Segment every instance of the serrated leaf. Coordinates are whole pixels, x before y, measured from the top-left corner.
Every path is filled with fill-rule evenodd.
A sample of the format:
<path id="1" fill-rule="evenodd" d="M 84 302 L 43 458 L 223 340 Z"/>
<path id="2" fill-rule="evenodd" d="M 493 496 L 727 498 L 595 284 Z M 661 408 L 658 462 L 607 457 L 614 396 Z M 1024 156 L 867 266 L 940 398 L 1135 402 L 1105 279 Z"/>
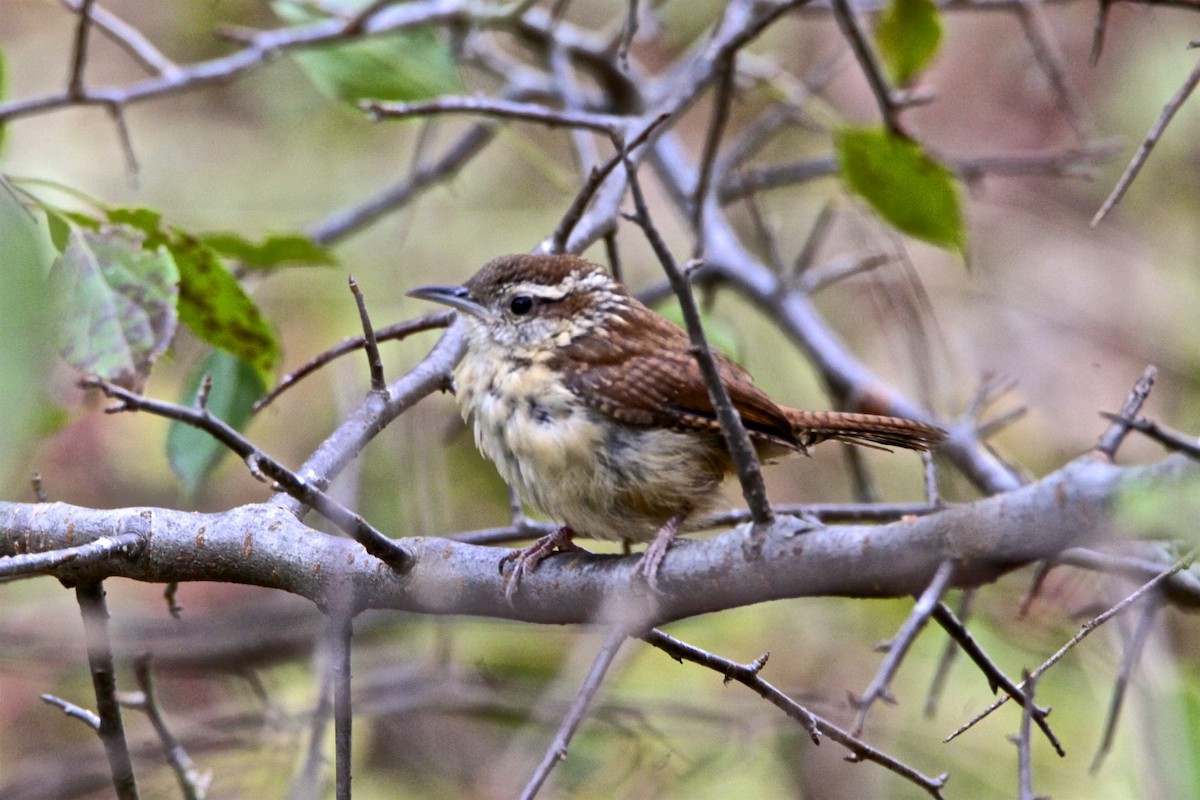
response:
<path id="1" fill-rule="evenodd" d="M 966 233 L 957 185 L 951 171 L 928 155 L 918 143 L 877 128 L 845 128 L 835 136 L 840 173 L 847 186 L 862 197 L 888 222 L 902 232 L 941 247 L 951 248 L 961 253 L 965 251 Z"/>
<path id="2" fill-rule="evenodd" d="M 414 28 L 387 35 L 370 37 L 354 42 L 295 52 L 293 57 L 317 88 L 331 98 L 357 106 L 358 101 L 369 99 L 400 101 L 414 101 L 462 91 L 462 85 L 453 56 L 432 28 Z M 271 4 L 278 16 L 286 22 L 301 24 L 318 18 L 300 4 L 289 0 L 279 0 Z M 346 14 L 365 8 L 365 1 L 341 3 Z"/>
<path id="3" fill-rule="evenodd" d="M 179 319 L 198 336 L 216 347 L 227 350 L 254 366 L 264 384 L 270 383 L 280 356 L 280 346 L 275 333 L 254 302 L 224 266 L 218 253 L 198 238 L 163 223 L 160 213 L 147 208 L 113 208 L 106 212 L 109 220 L 131 225 L 146 235 L 146 245 L 167 247 L 179 268 Z"/>
<path id="4" fill-rule="evenodd" d="M 202 234 L 199 238 L 203 243 L 223 256 L 234 260 L 249 268 L 267 270 L 291 263 L 312 265 L 333 266 L 338 263 L 331 250 L 317 244 L 307 237 L 296 234 L 271 234 L 260 242 L 254 242 L 236 233 L 220 232 Z"/>
<path id="5" fill-rule="evenodd" d="M 875 33 L 876 43 L 890 78 L 897 85 L 906 85 L 928 66 L 938 51 L 942 35 L 942 24 L 939 11 L 934 0 L 889 0 L 879 20 Z"/>
<path id="6" fill-rule="evenodd" d="M 253 366 L 224 350 L 214 349 L 191 375 L 181 399 L 182 405 L 194 405 L 201 385 L 206 375 L 211 377 L 211 386 L 206 406 L 210 413 L 240 431 L 249 419 L 254 402 L 265 393 L 265 385 Z M 186 496 L 192 497 L 216 467 L 228 449 L 206 432 L 173 419 L 166 438 L 169 463 L 179 479 Z"/>
<path id="7" fill-rule="evenodd" d="M 60 353 L 69 364 L 86 373 L 97 375 L 127 388 L 140 391 L 155 360 L 169 345 L 177 325 L 176 306 L 179 295 L 180 274 L 170 252 L 164 247 L 146 251 L 139 236 L 127 228 L 112 227 L 99 231 L 72 229 L 67 246 L 51 268 L 52 295 L 58 303 Z"/>
<path id="8" fill-rule="evenodd" d="M 3 417 L 0 423 L 0 483 L 10 478 L 17 469 L 28 470 L 23 447 L 45 431 L 47 423 L 62 416 L 45 391 L 55 352 L 53 325 L 55 318 L 45 280 L 52 250 L 36 220 L 17 198 L 9 184 L 0 176 L 0 383 L 3 387 Z"/>

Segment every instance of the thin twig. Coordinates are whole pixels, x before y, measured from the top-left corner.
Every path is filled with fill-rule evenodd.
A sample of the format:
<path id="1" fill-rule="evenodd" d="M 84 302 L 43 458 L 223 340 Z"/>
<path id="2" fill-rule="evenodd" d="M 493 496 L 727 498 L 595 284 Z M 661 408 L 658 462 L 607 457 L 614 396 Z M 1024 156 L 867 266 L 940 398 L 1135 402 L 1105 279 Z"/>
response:
<path id="1" fill-rule="evenodd" d="M 628 636 L 626 629 L 619 624 L 611 628 L 585 679 L 544 756 L 520 795 L 521 800 L 532 800 L 541 788 L 556 764 L 565 759 L 570 742 L 584 717 L 619 649 Z"/>
<path id="2" fill-rule="evenodd" d="M 1135 666 L 1139 661 L 1162 604 L 1158 597 L 1147 598 L 1141 614 L 1134 626 L 1133 631 L 1126 643 L 1120 667 L 1114 687 L 1105 723 L 1103 736 L 1089 769 L 1092 774 L 1097 772 L 1111 748 L 1127 688 Z"/>
<path id="3" fill-rule="evenodd" d="M 332 661 L 332 684 L 335 750 L 335 797 L 339 800 L 351 800 L 352 764 L 352 735 L 353 707 L 351 693 L 351 649 L 353 630 L 353 617 L 344 601 L 350 598 L 343 598 L 343 602 L 337 603 L 329 612 L 328 636 L 330 640 Z"/>
<path id="4" fill-rule="evenodd" d="M 756 453 L 739 416 L 735 410 L 722 381 L 706 339 L 698 310 L 688 282 L 676 265 L 668 247 L 653 223 L 633 164 L 626 158 L 626 166 L 632 197 L 635 205 L 637 222 L 644 232 L 677 296 L 692 345 L 692 353 L 704 378 L 727 447 L 733 459 L 744 496 L 752 513 L 756 530 L 769 525 L 773 519 Z"/>
<path id="5" fill-rule="evenodd" d="M 814 530 L 822 524 L 844 522 L 893 522 L 903 518 L 923 516 L 943 510 L 942 506 L 923 503 L 828 503 L 830 504 L 775 505 L 771 508 L 777 516 L 785 516 L 814 521 Z M 447 536 L 453 541 L 479 545 L 509 544 L 515 542 L 537 538 L 553 532 L 559 525 L 523 518 L 519 524 L 467 531 Z M 724 528 L 753 521 L 752 513 L 747 509 L 733 509 L 704 515 L 697 523 L 698 528 Z"/>
<path id="6" fill-rule="evenodd" d="M 473 125 L 449 146 L 440 158 L 414 171 L 395 184 L 347 209 L 336 212 L 307 228 L 307 234 L 316 244 L 327 245 L 335 243 L 367 227 L 391 211 L 404 205 L 428 188 L 453 178 L 472 158 L 480 153 L 497 135 L 498 127 L 490 121 Z"/>
<path id="7" fill-rule="evenodd" d="M 928 718 L 933 718 L 936 714 L 939 702 L 948 680 L 950 670 L 961 650 L 953 638 L 948 637 L 932 679 L 928 691 L 924 708 L 924 715 Z M 956 611 L 956 616 L 963 625 L 969 619 L 976 594 L 975 589 L 965 589 L 961 594 Z"/>
<path id="8" fill-rule="evenodd" d="M 946 559 L 938 568 L 928 586 L 918 599 L 908 617 L 888 646 L 887 654 L 870 685 L 857 703 L 858 711 L 852 730 L 853 735 L 858 736 L 862 733 L 870 707 L 878 700 L 894 703 L 889 691 L 890 684 L 912 644 L 926 625 L 935 607 L 948 589 L 954 573 L 954 563 Z"/>
<path id="9" fill-rule="evenodd" d="M 1041 665 L 1029 674 L 1036 679 L 1057 662 L 1092 632 L 1113 617 L 1121 613 L 1148 593 L 1156 590 L 1173 575 L 1188 568 L 1200 552 L 1198 546 L 1108 610 L 1085 623 L 1077 634 L 1073 637 Z M 952 740 L 973 727 L 1010 699 L 1019 699 L 1010 695 L 1003 695 L 970 720 L 944 739 L 945 743 Z"/>
<path id="10" fill-rule="evenodd" d="M 805 271 L 794 284 L 797 291 L 810 295 L 815 294 L 841 281 L 853 276 L 866 273 L 891 263 L 892 257 L 885 253 L 869 253 L 867 254 L 848 254 L 831 260 L 818 267 Z"/>
<path id="11" fill-rule="evenodd" d="M 620 44 L 618 48 L 618 60 L 624 70 L 629 72 L 629 51 L 638 29 L 639 4 L 638 0 L 627 0 L 628 4 L 625 24 L 622 29 Z"/>
<path id="12" fill-rule="evenodd" d="M 68 94 L 75 99 L 82 96 L 84 92 L 83 81 L 83 74 L 86 63 L 89 33 L 92 22 L 92 7 L 95 0 L 81 0 L 78 11 L 79 19 L 76 29 L 68 82 Z"/>
<path id="13" fill-rule="evenodd" d="M 423 102 L 394 102 L 366 101 L 360 104 L 360 108 L 375 120 L 458 113 L 480 115 L 537 123 L 553 127 L 581 128 L 595 131 L 610 137 L 619 133 L 627 122 L 626 118 L 613 115 L 593 113 L 575 109 L 556 110 L 541 104 L 514 101 L 495 98 L 455 97 L 442 97 L 435 100 Z"/>
<path id="14" fill-rule="evenodd" d="M 848 0 L 831 0 L 831 7 L 838 26 L 849 43 L 876 100 L 886 129 L 895 136 L 905 136 L 898 117 L 899 107 L 893 96 L 878 59 L 859 24 L 854 11 Z"/>
<path id="15" fill-rule="evenodd" d="M 678 661 L 687 660 L 713 670 L 748 687 L 804 726 L 816 744 L 821 735 L 843 746 L 851 752 L 850 759 L 854 761 L 872 761 L 918 786 L 936 798 L 942 798 L 941 791 L 948 776 L 928 777 L 906 764 L 882 752 L 825 719 L 810 712 L 758 675 L 765 661 L 763 657 L 748 665 L 742 665 L 689 644 L 654 628 L 642 637 L 644 641 L 660 649 Z"/>
<path id="16" fill-rule="evenodd" d="M 83 621 L 89 667 L 96 699 L 99 724 L 97 731 L 105 749 L 116 794 L 119 800 L 137 800 L 139 795 L 116 693 L 115 667 L 108 627 L 108 613 L 105 600 L 105 592 L 102 581 L 79 584 L 76 588 L 76 597 Z"/>
<path id="17" fill-rule="evenodd" d="M 1048 81 L 1057 101 L 1056 106 L 1062 110 L 1075 134 L 1081 139 L 1086 139 L 1090 134 L 1092 126 L 1088 118 L 1085 104 L 1078 91 L 1071 83 L 1067 74 L 1065 60 L 1046 15 L 1042 0 L 1021 0 L 1015 8 L 1035 60 Z"/>
<path id="18" fill-rule="evenodd" d="M 177 75 L 180 71 L 180 67 L 168 58 L 138 30 L 104 8 L 93 3 L 90 14 L 93 26 L 114 42 L 150 73 L 158 75 Z M 58 0 L 61 4 L 79 14 L 86 0 Z"/>
<path id="19" fill-rule="evenodd" d="M 363 347 L 365 351 L 369 368 L 371 390 L 375 392 L 385 392 L 387 384 L 384 375 L 382 361 L 378 347 L 376 333 L 371 322 L 365 299 L 355 278 L 351 275 L 348 281 L 350 290 L 354 296 L 363 330 Z"/>
<path id="20" fill-rule="evenodd" d="M 1170 450 L 1180 452 L 1195 460 L 1200 460 L 1200 446 L 1195 438 L 1170 429 L 1144 417 L 1139 417 L 1135 419 L 1128 419 L 1120 415 L 1102 411 L 1100 416 L 1142 433 Z"/>
<path id="21" fill-rule="evenodd" d="M 642 130 L 602 164 L 590 170 L 587 178 L 553 233 L 550 242 L 550 252 L 557 253 L 565 251 L 572 232 L 580 220 L 598 190 L 615 168 L 623 162 L 627 154 L 632 153 L 643 145 L 655 130 L 671 116 L 667 113 L 662 113 L 650 119 Z"/>
<path id="22" fill-rule="evenodd" d="M 733 97 L 737 50 L 732 50 L 728 55 L 714 62 L 715 81 L 712 114 L 703 146 L 692 206 L 691 221 L 695 237 L 692 256 L 695 260 L 702 260 L 705 239 L 702 235 L 705 209 L 709 204 L 714 168 L 720 143 L 729 118 Z"/>
<path id="23" fill-rule="evenodd" d="M 94 731 L 99 732 L 101 722 L 99 716 L 90 710 L 80 707 L 54 695 L 48 694 L 43 694 L 39 696 L 44 703 L 58 707 L 68 716 L 80 720 Z"/>
<path id="24" fill-rule="evenodd" d="M 1001 703 L 1012 698 L 1023 705 L 1024 699 L 1020 686 L 1007 677 L 987 655 L 949 608 L 943 604 L 939 604 L 932 615 L 976 664 L 988 679 L 992 692 L 1002 689 L 1004 693 L 1001 697 Z M 1065 757 L 1065 751 L 1046 721 L 1050 708 L 1035 707 L 1032 711 L 1034 720 L 1060 757 Z M 945 742 L 955 737 L 951 736 Z"/>
<path id="25" fill-rule="evenodd" d="M 1035 800 L 1032 785 L 1032 744 L 1031 723 L 1034 718 L 1036 678 L 1031 676 L 1028 671 L 1024 669 L 1022 685 L 1023 711 L 1016 741 L 1018 749 L 1018 800 Z"/>
<path id="26" fill-rule="evenodd" d="M 143 654 L 134 661 L 134 673 L 141 692 L 141 702 L 135 706 L 145 713 L 153 726 L 163 746 L 167 762 L 171 767 L 185 800 L 205 800 L 213 776 L 199 771 L 180 742 L 173 734 L 167 724 L 157 700 L 151 673 L 151 655 Z"/>
<path id="27" fill-rule="evenodd" d="M 1076 147 L 1041 153 L 1006 153 L 991 155 L 946 158 L 944 163 L 961 179 L 971 184 L 989 176 L 1006 177 L 1041 175 L 1057 177 L 1084 177 L 1090 175 L 1092 166 L 1110 158 L 1119 150 L 1115 140 L 1107 140 Z M 802 160 L 764 167 L 751 168 L 724 175 L 717 194 L 722 205 L 732 203 L 751 193 L 797 185 L 833 175 L 837 170 L 837 162 L 833 155 L 821 155 Z"/>
<path id="28" fill-rule="evenodd" d="M 1094 451 L 1107 457 L 1110 461 L 1115 458 L 1116 452 L 1131 427 L 1124 420 L 1133 419 L 1139 414 L 1152 389 L 1157 373 L 1156 367 L 1149 364 L 1131 391 L 1120 410 L 1119 417 L 1098 439 Z"/>
<path id="29" fill-rule="evenodd" d="M 288 795 L 289 800 L 316 800 L 324 795 L 321 776 L 328 762 L 325 756 L 326 735 L 328 724 L 333 714 L 333 655 L 331 651 L 331 638 L 328 634 L 333 617 L 326 615 L 325 635 L 320 638 L 316 651 L 316 680 L 317 686 L 316 703 L 309 720 L 308 740 L 303 763 L 292 780 Z"/>
<path id="30" fill-rule="evenodd" d="M 1169 123 L 1200 82 L 1200 63 L 1199 61 L 1181 87 L 1165 106 L 1159 117 L 1152 126 L 1110 195 L 1104 202 L 1091 221 L 1093 228 L 1100 223 L 1121 199 L 1138 174 Z"/>
<path id="31" fill-rule="evenodd" d="M 30 479 L 30 483 L 36 502 L 41 503 L 45 503 L 49 501 L 49 497 L 45 490 L 40 472 L 35 470 L 31 475 Z"/>
<path id="32" fill-rule="evenodd" d="M 109 412 L 143 411 L 190 425 L 206 432 L 244 460 L 252 473 L 260 472 L 276 482 L 287 495 L 315 509 L 364 547 L 369 553 L 403 574 L 411 567 L 413 557 L 406 548 L 384 535 L 359 516 L 259 449 L 235 429 L 203 409 L 195 409 L 146 398 L 102 379 L 93 377 L 81 380 L 80 385 L 85 388 L 98 388 L 108 397 L 120 401 Z"/>
<path id="33" fill-rule="evenodd" d="M 13 556 L 0 557 L 0 580 L 37 575 L 52 574 L 59 568 L 65 565 L 80 567 L 106 561 L 113 558 L 136 558 L 147 542 L 141 533 L 130 532 L 101 538 L 80 546 L 38 553 L 29 553 Z"/>
<path id="34" fill-rule="evenodd" d="M 1090 66 L 1095 67 L 1102 53 L 1109 15 L 1113 0 L 1099 0 L 1096 19 L 1094 26 L 1092 44 L 1089 57 Z"/>
<path id="35" fill-rule="evenodd" d="M 348 338 L 326 351 L 316 356 L 294 371 L 282 377 L 278 384 L 255 403 L 252 410 L 256 413 L 274 401 L 283 393 L 301 380 L 337 358 L 366 346 L 365 336 L 357 336 Z M 456 317 L 454 311 L 443 311 L 429 314 L 374 330 L 376 342 L 402 340 L 413 334 L 429 330 L 448 327 Z"/>

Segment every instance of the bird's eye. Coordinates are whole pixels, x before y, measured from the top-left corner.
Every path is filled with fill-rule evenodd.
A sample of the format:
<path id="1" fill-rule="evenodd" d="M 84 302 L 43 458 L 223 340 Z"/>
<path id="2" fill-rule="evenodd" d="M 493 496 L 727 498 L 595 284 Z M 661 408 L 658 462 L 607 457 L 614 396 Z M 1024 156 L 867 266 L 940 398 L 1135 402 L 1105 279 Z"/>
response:
<path id="1" fill-rule="evenodd" d="M 534 301 L 532 297 L 525 295 L 519 295 L 511 299 L 509 306 L 510 310 L 514 315 L 521 316 L 526 314 L 534 307 Z"/>

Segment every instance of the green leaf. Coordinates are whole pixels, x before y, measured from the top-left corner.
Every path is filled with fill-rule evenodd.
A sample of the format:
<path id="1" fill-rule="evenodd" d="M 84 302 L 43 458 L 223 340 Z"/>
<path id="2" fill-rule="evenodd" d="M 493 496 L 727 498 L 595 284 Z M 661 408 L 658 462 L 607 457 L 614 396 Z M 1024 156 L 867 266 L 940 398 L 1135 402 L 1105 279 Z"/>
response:
<path id="1" fill-rule="evenodd" d="M 248 363 L 255 369 L 264 385 L 271 381 L 280 356 L 280 346 L 275 333 L 254 302 L 222 264 L 217 253 L 192 237 L 176 235 L 170 245 L 180 270 L 179 318 L 201 338 L 213 345 L 227 350 Z"/>
<path id="2" fill-rule="evenodd" d="M 140 390 L 154 361 L 169 345 L 177 326 L 176 305 L 179 294 L 180 274 L 170 252 L 164 247 L 146 251 L 139 235 L 125 227 L 112 227 L 99 231 L 72 229 L 65 249 L 51 268 L 52 295 L 58 303 L 60 353 L 69 364 L 84 372 L 97 375 L 125 387 Z"/>
<path id="3" fill-rule="evenodd" d="M 0 332 L 0 383 L 3 387 L 3 420 L 0 424 L 0 482 L 7 482 L 18 469 L 27 470 L 25 445 L 42 433 L 56 411 L 45 389 L 55 357 L 54 316 L 45 281 L 46 271 L 52 259 L 52 249 L 38 221 L 18 199 L 10 185 L 0 176 Z"/>
<path id="4" fill-rule="evenodd" d="M 225 350 L 214 349 L 190 377 L 181 399 L 181 404 L 194 405 L 201 385 L 206 375 L 211 377 L 211 386 L 206 406 L 213 415 L 240 431 L 250 417 L 253 403 L 265 393 L 265 385 L 255 367 Z M 167 437 L 167 450 L 169 461 L 180 482 L 187 497 L 192 497 L 216 467 L 228 449 L 207 433 L 174 419 L 170 424 Z"/>
<path id="5" fill-rule="evenodd" d="M 919 144 L 909 139 L 876 128 L 845 128 L 836 134 L 835 140 L 841 176 L 849 188 L 861 196 L 888 222 L 902 232 L 938 246 L 956 250 L 961 254 L 965 251 L 966 233 L 957 185 L 951 171 L 928 155 Z"/>
<path id="6" fill-rule="evenodd" d="M 275 333 L 254 302 L 224 265 L 218 252 L 196 237 L 163 223 L 159 212 L 143 208 L 114 208 L 107 211 L 108 220 L 134 226 L 146 235 L 146 246 L 163 246 L 171 252 L 179 269 L 179 319 L 198 336 L 216 347 L 228 350 L 254 367 L 264 384 L 269 384 L 280 356 L 280 346 Z"/>
<path id="7" fill-rule="evenodd" d="M 942 35 L 942 24 L 939 11 L 934 0 L 890 0 L 879 20 L 875 33 L 877 47 L 887 69 L 891 80 L 898 85 L 907 85 L 917 75 L 927 67 L 938 51 Z"/>
<path id="8" fill-rule="evenodd" d="M 128 225 L 144 233 L 148 238 L 148 244 L 155 246 L 165 243 L 164 234 L 161 226 L 163 218 L 159 212 L 143 207 L 119 207 L 106 210 L 106 214 L 108 221 L 114 224 L 121 224 Z"/>
<path id="9" fill-rule="evenodd" d="M 293 57 L 317 88 L 331 98 L 354 105 L 365 99 L 401 101 L 415 101 L 463 91 L 452 54 L 432 28 L 416 28 L 381 36 L 373 36 L 354 42 L 295 52 Z M 290 0 L 278 0 L 271 5 L 278 16 L 286 22 L 301 24 L 319 19 L 301 4 Z M 366 0 L 340 3 L 342 11 L 349 14 L 366 7 Z"/>
<path id="10" fill-rule="evenodd" d="M 249 268 L 267 270 L 291 263 L 327 266 L 335 266 L 338 262 L 330 250 L 317 244 L 307 237 L 296 234 L 273 234 L 256 243 L 238 234 L 229 232 L 200 234 L 201 242 L 223 256 L 239 262 Z"/>

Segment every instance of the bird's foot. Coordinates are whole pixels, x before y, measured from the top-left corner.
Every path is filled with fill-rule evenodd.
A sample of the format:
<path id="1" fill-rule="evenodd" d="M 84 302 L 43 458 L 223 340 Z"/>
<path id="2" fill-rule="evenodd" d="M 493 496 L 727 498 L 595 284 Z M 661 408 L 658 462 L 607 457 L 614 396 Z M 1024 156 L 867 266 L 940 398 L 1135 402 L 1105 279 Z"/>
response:
<path id="1" fill-rule="evenodd" d="M 572 541 L 575 533 L 569 526 L 562 526 L 553 532 L 536 540 L 528 547 L 508 553 L 499 561 L 499 571 L 504 575 L 503 582 L 505 597 L 511 606 L 521 579 L 536 568 L 539 563 L 555 552 L 589 552 Z M 512 562 L 511 568 L 506 571 L 506 565 Z"/>
<path id="2" fill-rule="evenodd" d="M 668 550 L 674 543 L 687 513 L 680 513 L 673 516 L 659 528 L 654 538 L 645 551 L 642 557 L 635 566 L 633 575 L 643 577 L 652 592 L 656 594 L 661 594 L 657 578 L 658 572 Z"/>

